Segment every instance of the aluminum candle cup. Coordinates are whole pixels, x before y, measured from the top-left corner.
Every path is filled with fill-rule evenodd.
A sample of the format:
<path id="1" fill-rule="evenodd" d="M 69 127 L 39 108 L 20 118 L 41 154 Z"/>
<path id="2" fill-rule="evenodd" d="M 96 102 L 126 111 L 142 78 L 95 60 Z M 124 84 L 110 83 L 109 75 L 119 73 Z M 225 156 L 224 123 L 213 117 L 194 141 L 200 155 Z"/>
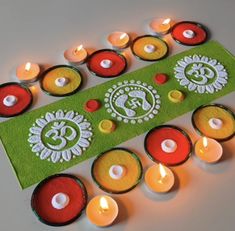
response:
<path id="1" fill-rule="evenodd" d="M 110 226 L 114 221 L 116 218 L 118 214 L 118 206 L 115 200 L 112 198 L 108 196 L 104 195 L 99 195 L 101 196 L 97 196 L 91 199 L 87 206 L 86 210 L 86 214 L 91 223 L 92 223 L 97 226 L 102 227 Z"/>
<path id="2" fill-rule="evenodd" d="M 218 162 L 220 158 L 221 158 L 223 153 L 223 149 L 220 143 L 215 140 L 210 138 L 202 137 L 196 142 L 194 150 L 197 157 L 203 161 L 207 163 L 214 163 Z"/>
<path id="3" fill-rule="evenodd" d="M 86 50 L 83 46 L 84 45 L 79 45 L 81 46 L 74 47 L 67 49 L 64 53 L 64 57 L 69 63 L 73 63 L 78 65 L 84 63 L 86 60 L 88 56 L 88 54 Z"/>
<path id="4" fill-rule="evenodd" d="M 156 164 L 147 169 L 147 170 L 145 174 L 145 182 L 147 186 L 151 191 L 159 193 L 165 193 L 169 191 L 173 186 L 175 181 L 173 172 L 168 168 L 167 167 L 160 164 Z"/>
<path id="5" fill-rule="evenodd" d="M 128 46 L 130 42 L 130 38 L 128 34 L 124 32 L 116 31 L 108 35 L 107 40 L 109 44 L 110 44 L 113 49 L 123 49 L 127 47 L 128 47 Z"/>
<path id="6" fill-rule="evenodd" d="M 16 74 L 20 82 L 25 83 L 29 83 L 33 82 L 37 80 L 40 72 L 40 68 L 38 64 L 34 63 L 27 62 L 27 63 L 21 65 L 17 67 Z"/>

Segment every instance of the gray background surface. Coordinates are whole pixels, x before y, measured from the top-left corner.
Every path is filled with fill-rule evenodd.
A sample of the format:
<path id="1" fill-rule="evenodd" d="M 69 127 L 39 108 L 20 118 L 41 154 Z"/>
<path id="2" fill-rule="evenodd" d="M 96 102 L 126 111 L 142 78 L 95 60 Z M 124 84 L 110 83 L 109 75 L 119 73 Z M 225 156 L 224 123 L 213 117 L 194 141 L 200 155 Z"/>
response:
<path id="1" fill-rule="evenodd" d="M 16 66 L 29 60 L 48 66 L 64 63 L 62 55 L 63 51 L 70 46 L 82 43 L 92 50 L 106 47 L 105 38 L 108 33 L 115 30 L 120 30 L 139 35 L 146 33 L 146 22 L 154 16 L 170 17 L 176 20 L 193 20 L 204 23 L 210 29 L 212 39 L 216 39 L 235 55 L 235 48 L 234 42 L 235 36 L 235 0 L 179 0 L 175 1 L 163 0 L 135 0 L 131 1 L 123 0 L 101 0 L 97 1 L 87 0 L 37 0 L 0 0 L 0 83 L 16 80 L 15 73 Z M 118 202 L 120 209 L 120 214 L 114 225 L 106 229 L 132 231 L 130 230 L 199 231 L 233 231 L 235 224 L 235 180 L 235 138 L 227 142 L 223 143 L 224 155 L 221 162 L 213 166 L 209 166 L 199 163 L 195 158 L 191 158 L 183 165 L 173 168 L 178 180 L 174 189 L 171 193 L 161 196 L 157 196 L 148 192 L 143 182 L 132 191 L 123 195 L 113 196 Z M 47 226 L 39 222 L 31 211 L 30 204 L 30 199 L 34 186 L 21 192 L 4 150 L 0 147 L 0 231 L 22 230 L 26 231 L 53 230 L 103 230 L 91 225 L 84 214 L 75 222 L 69 226 L 57 228 Z M 81 177 L 87 187 L 90 198 L 103 192 L 96 187 L 91 178 L 89 170 L 93 159 L 91 159 L 65 171 Z M 153 163 L 146 156 L 143 146 L 144 134 L 121 145 L 137 152 L 141 158 L 145 169 Z M 186 130 L 194 141 L 198 138 L 190 123 L 191 112 L 170 122 Z M 41 92 L 37 83 L 32 90 L 36 96 L 32 110 L 48 103 L 58 100 Z M 81 67 L 87 78 L 84 89 L 103 82 L 103 79 L 95 78 L 89 74 L 85 66 Z M 130 67 L 128 71 L 132 71 L 140 67 L 148 65 L 148 63 L 134 59 L 129 49 L 125 52 L 130 56 Z M 226 105 L 235 111 L 235 92 L 217 101 Z M 175 44 L 168 34 L 166 37 L 171 47 L 171 55 L 189 48 Z"/>

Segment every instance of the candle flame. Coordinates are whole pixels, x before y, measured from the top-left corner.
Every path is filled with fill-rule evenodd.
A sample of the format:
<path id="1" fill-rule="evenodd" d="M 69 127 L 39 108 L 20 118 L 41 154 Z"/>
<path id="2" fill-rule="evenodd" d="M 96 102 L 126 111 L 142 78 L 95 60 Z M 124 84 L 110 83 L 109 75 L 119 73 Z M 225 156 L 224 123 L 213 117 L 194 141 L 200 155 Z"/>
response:
<path id="1" fill-rule="evenodd" d="M 29 62 L 27 62 L 25 66 L 25 70 L 28 71 L 29 71 L 31 67 L 31 63 Z"/>
<path id="2" fill-rule="evenodd" d="M 161 23 L 165 25 L 170 23 L 171 19 L 169 18 L 166 19 Z"/>
<path id="3" fill-rule="evenodd" d="M 203 144 L 204 148 L 207 148 L 208 146 L 208 139 L 205 137 L 203 137 Z"/>
<path id="4" fill-rule="evenodd" d="M 126 33 L 122 33 L 120 36 L 120 38 L 121 40 L 125 38 L 127 35 Z"/>
<path id="5" fill-rule="evenodd" d="M 102 196 L 100 199 L 100 206 L 103 212 L 104 211 L 105 211 L 109 209 L 109 207 L 108 202 L 106 198 Z"/>
<path id="6" fill-rule="evenodd" d="M 81 45 L 77 46 L 74 52 L 75 52 L 75 54 L 79 52 L 83 47 L 82 43 Z"/>
<path id="7" fill-rule="evenodd" d="M 163 165 L 160 163 L 159 165 L 159 169 L 161 177 L 162 180 L 166 175 L 166 171 Z"/>

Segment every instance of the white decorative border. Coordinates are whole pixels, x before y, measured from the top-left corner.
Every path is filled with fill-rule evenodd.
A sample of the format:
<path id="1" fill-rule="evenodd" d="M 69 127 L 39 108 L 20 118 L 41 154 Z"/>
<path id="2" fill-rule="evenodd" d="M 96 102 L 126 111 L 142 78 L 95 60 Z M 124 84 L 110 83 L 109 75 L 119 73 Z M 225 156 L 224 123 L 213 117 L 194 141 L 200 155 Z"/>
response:
<path id="1" fill-rule="evenodd" d="M 201 94 L 205 93 L 209 93 L 211 94 L 220 90 L 227 84 L 228 75 L 226 70 L 222 64 L 220 63 L 215 59 L 200 55 L 195 54 L 192 56 L 186 56 L 177 62 L 176 66 L 174 67 L 175 73 L 174 71 L 175 77 L 179 83 L 190 91 L 194 91 Z M 207 84 L 205 80 L 205 78 L 211 78 L 210 73 L 204 76 L 199 73 L 199 72 L 203 70 L 199 68 L 204 68 L 206 67 L 200 67 L 200 63 L 203 66 L 203 64 L 206 64 L 206 66 L 211 67 L 207 69 L 212 69 L 216 75 L 215 78 L 214 76 L 215 80 L 213 83 Z M 191 80 L 186 76 L 186 68 L 191 64 L 193 64 L 198 71 L 198 78 L 201 78 L 201 81 Z M 196 73 L 196 71 L 191 71 L 191 73 Z"/>
<path id="2" fill-rule="evenodd" d="M 32 152 L 36 153 L 36 155 L 40 157 L 41 161 L 46 159 L 54 163 L 66 161 L 70 161 L 71 159 L 81 155 L 90 145 L 90 142 L 93 134 L 92 131 L 91 124 L 85 119 L 83 115 L 81 115 L 74 111 L 58 110 L 59 111 L 48 112 L 43 116 L 35 121 L 34 125 L 28 130 L 30 131 L 28 141 L 30 144 Z M 53 122 L 58 126 L 63 127 L 64 123 L 59 124 L 59 121 L 66 121 L 66 120 L 74 123 L 77 127 L 79 129 L 80 135 L 75 145 L 67 149 L 63 150 L 54 150 L 48 147 L 43 143 L 42 138 L 42 134 L 43 130 L 47 125 L 48 123 Z M 69 137 L 69 140 L 74 140 L 76 137 L 75 133 Z"/>
<path id="3" fill-rule="evenodd" d="M 142 123 L 146 121 L 148 121 L 153 118 L 158 114 L 160 108 L 161 100 L 160 102 L 160 97 L 157 93 L 157 89 L 156 91 L 152 86 L 140 81 L 130 80 L 131 81 L 126 80 L 122 82 L 119 82 L 115 85 L 108 89 L 107 93 L 105 95 L 104 101 L 107 112 L 111 114 L 112 117 L 117 119 L 119 121 L 123 121 L 124 123 L 128 123 L 130 122 L 131 124 Z M 123 91 L 128 91 L 130 90 L 143 90 L 148 93 L 151 97 L 153 102 L 150 109 L 143 115 L 139 116 L 132 116 L 132 117 L 124 115 L 118 112 L 113 105 L 113 101 L 114 101 L 116 96 L 114 95 L 118 94 L 118 90 L 121 94 L 125 92 Z M 124 90 L 121 89 L 124 88 Z"/>

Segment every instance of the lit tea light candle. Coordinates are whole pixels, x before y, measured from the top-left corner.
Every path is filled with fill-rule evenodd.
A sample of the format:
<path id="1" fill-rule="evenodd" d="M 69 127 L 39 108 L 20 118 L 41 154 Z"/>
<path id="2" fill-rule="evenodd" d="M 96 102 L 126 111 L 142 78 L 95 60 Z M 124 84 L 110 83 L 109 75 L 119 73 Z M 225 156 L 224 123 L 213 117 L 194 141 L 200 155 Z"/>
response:
<path id="1" fill-rule="evenodd" d="M 127 33 L 123 32 L 115 31 L 117 32 L 111 32 L 113 33 L 109 34 L 107 40 L 112 47 L 112 48 L 117 49 L 121 49 L 125 48 L 129 45 L 130 39 L 129 35 Z"/>
<path id="2" fill-rule="evenodd" d="M 67 85 L 69 81 L 69 79 L 65 77 L 58 77 L 60 78 L 56 78 L 55 82 L 56 86 L 61 87 L 63 87 Z"/>
<path id="3" fill-rule="evenodd" d="M 156 18 L 152 20 L 149 25 L 149 28 L 152 33 L 156 35 L 164 35 L 168 33 L 171 27 L 171 20 L 170 18 L 164 19 L 160 18 Z"/>
<path id="4" fill-rule="evenodd" d="M 16 96 L 12 95 L 7 95 L 3 100 L 3 104 L 8 107 L 10 107 L 14 106 L 17 102 L 18 100 Z"/>
<path id="5" fill-rule="evenodd" d="M 191 30 L 184 30 L 183 32 L 183 36 L 186 38 L 194 38 L 195 36 L 195 32 Z"/>
<path id="6" fill-rule="evenodd" d="M 101 61 L 100 66 L 106 69 L 107 68 L 111 68 L 112 66 L 112 61 L 108 59 L 105 59 Z"/>
<path id="7" fill-rule="evenodd" d="M 34 63 L 27 62 L 26 64 L 23 64 L 18 67 L 17 66 L 16 75 L 21 82 L 25 82 L 25 83 L 29 82 L 33 82 L 37 80 L 38 77 L 40 72 L 40 68 L 38 64 Z"/>
<path id="8" fill-rule="evenodd" d="M 160 193 L 164 193 L 170 191 L 170 190 L 173 186 L 175 181 L 173 172 L 168 168 L 167 167 L 162 165 L 163 164 L 157 164 L 159 165 L 154 165 L 149 168 L 148 169 L 145 174 L 145 182 L 147 186 L 151 191 Z"/>
<path id="9" fill-rule="evenodd" d="M 214 129 L 218 130 L 222 128 L 223 124 L 223 121 L 221 119 L 215 118 L 210 118 L 208 122 L 211 128 Z"/>
<path id="10" fill-rule="evenodd" d="M 175 151 L 177 148 L 177 144 L 174 140 L 170 139 L 165 139 L 167 140 L 162 141 L 161 146 L 162 150 L 167 153 L 171 153 Z"/>
<path id="11" fill-rule="evenodd" d="M 109 170 L 109 174 L 112 179 L 118 180 L 120 179 L 125 175 L 126 171 L 125 167 L 124 167 L 120 165 L 112 165 Z"/>
<path id="12" fill-rule="evenodd" d="M 67 194 L 62 193 L 58 193 L 56 194 L 52 197 L 52 201 L 51 202 L 52 206 L 56 209 L 62 209 L 66 207 L 69 203 L 69 198 Z"/>
<path id="13" fill-rule="evenodd" d="M 87 216 L 91 223 L 92 223 L 97 226 L 102 227 L 109 226 L 113 223 L 116 218 L 118 214 L 118 206 L 115 200 L 112 198 L 108 196 L 96 196 L 89 202 L 87 206 L 86 211 Z"/>
<path id="14" fill-rule="evenodd" d="M 148 53 L 151 53 L 155 52 L 156 48 L 155 46 L 151 44 L 148 44 L 144 46 L 144 51 Z"/>
<path id="15" fill-rule="evenodd" d="M 70 48 L 65 51 L 64 53 L 64 57 L 69 63 L 73 63 L 80 64 L 84 63 L 87 58 L 88 54 L 86 50 L 83 46 L 84 45 L 78 45 L 80 46 Z"/>
<path id="16" fill-rule="evenodd" d="M 195 147 L 195 153 L 198 158 L 207 163 L 214 163 L 216 162 L 222 157 L 223 151 L 221 144 L 215 140 L 210 138 L 202 137 L 196 142 Z"/>

